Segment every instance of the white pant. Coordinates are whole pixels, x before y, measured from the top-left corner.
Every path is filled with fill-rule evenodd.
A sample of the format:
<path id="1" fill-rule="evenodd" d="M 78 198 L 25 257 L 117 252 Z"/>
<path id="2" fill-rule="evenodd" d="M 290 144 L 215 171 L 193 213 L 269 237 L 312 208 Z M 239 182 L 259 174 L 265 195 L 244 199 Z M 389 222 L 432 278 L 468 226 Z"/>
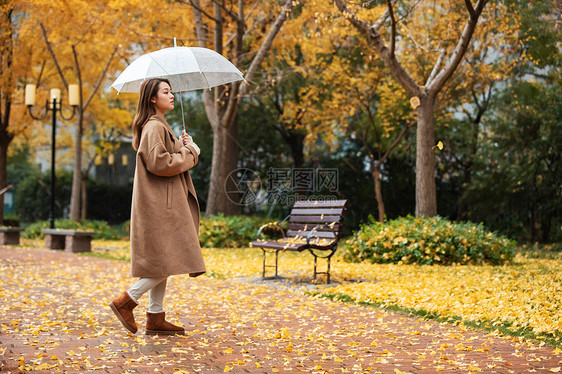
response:
<path id="1" fill-rule="evenodd" d="M 138 303 L 138 299 L 149 290 L 149 305 L 148 312 L 153 313 L 159 313 L 163 312 L 163 301 L 165 293 L 167 281 L 167 277 L 161 277 L 159 278 L 141 278 L 135 283 L 131 287 L 128 291 L 131 298 Z"/>

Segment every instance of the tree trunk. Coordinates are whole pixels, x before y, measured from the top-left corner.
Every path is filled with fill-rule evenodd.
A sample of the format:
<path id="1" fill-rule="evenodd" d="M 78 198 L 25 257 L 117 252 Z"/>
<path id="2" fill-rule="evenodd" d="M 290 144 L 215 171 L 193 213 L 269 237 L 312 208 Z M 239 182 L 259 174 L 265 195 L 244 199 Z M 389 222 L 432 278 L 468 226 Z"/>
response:
<path id="1" fill-rule="evenodd" d="M 3 28 L 2 33 L 6 39 L 5 45 L 3 45 L 3 51 L 2 64 L 0 68 L 3 80 L 5 79 L 4 85 L 0 89 L 0 189 L 5 188 L 7 181 L 7 153 L 8 147 L 15 136 L 8 130 L 11 112 L 13 80 L 12 68 L 13 60 L 13 31 L 12 14 L 13 10 L 10 5 L 8 10 L 2 12 L 2 16 L 6 18 L 7 26 L 7 32 Z M 4 199 L 5 193 L 0 196 L 0 226 L 4 221 Z"/>
<path id="2" fill-rule="evenodd" d="M 433 216 L 437 215 L 436 185 L 435 182 L 435 160 L 433 148 L 434 146 L 434 127 L 433 114 L 435 98 L 431 96 L 427 96 L 421 99 L 421 104 L 417 109 L 417 134 L 416 157 L 416 208 L 415 212 L 416 216 Z"/>
<path id="3" fill-rule="evenodd" d="M 2 114 L 2 123 L 0 123 L 0 189 L 4 188 L 7 183 L 7 153 L 8 147 L 10 143 L 13 139 L 14 135 L 8 131 L 7 127 L 8 127 L 11 108 L 11 103 L 7 97 L 4 106 L 4 111 Z M 5 193 L 0 196 L 0 225 L 2 225 L 4 221 L 4 199 Z"/>
<path id="4" fill-rule="evenodd" d="M 211 167 L 210 184 L 207 200 L 207 204 L 205 213 L 207 217 L 215 214 L 222 213 L 226 215 L 240 214 L 240 205 L 237 204 L 239 200 L 235 198 L 237 189 L 237 177 L 234 171 L 237 167 L 238 153 L 238 147 L 235 141 L 237 138 L 237 120 L 232 125 L 228 127 L 221 125 L 212 125 L 213 133 L 213 150 Z M 229 195 L 226 194 L 229 190 Z"/>
<path id="5" fill-rule="evenodd" d="M 298 134 L 290 137 L 291 140 L 289 144 L 290 145 L 291 153 L 294 163 L 295 168 L 304 168 L 304 136 Z"/>
<path id="6" fill-rule="evenodd" d="M 0 135 L 0 189 L 4 188 L 7 183 L 7 149 L 9 143 L 5 141 L 5 137 Z M 5 194 L 0 194 L 0 225 L 3 225 L 4 221 L 4 214 L 3 216 L 4 208 L 4 198 Z"/>
<path id="7" fill-rule="evenodd" d="M 82 200 L 81 209 L 81 216 L 80 214 L 81 219 L 87 219 L 87 173 L 85 176 L 81 178 L 81 202 Z"/>
<path id="8" fill-rule="evenodd" d="M 70 205 L 70 219 L 77 221 L 80 219 L 80 205 L 81 187 L 82 173 L 81 169 L 82 151 L 83 121 L 83 113 L 80 105 L 78 108 L 76 126 L 73 172 L 73 178 Z"/>
<path id="9" fill-rule="evenodd" d="M 299 131 L 288 129 L 281 124 L 279 127 L 277 125 L 275 128 L 281 135 L 286 144 L 289 146 L 295 169 L 296 168 L 303 168 L 304 164 L 304 140 L 307 135 Z"/>
<path id="10" fill-rule="evenodd" d="M 236 173 L 232 173 L 237 167 L 238 153 L 237 139 L 238 135 L 237 114 L 243 96 L 247 94 L 248 82 L 252 82 L 255 75 L 271 46 L 274 39 L 294 4 L 292 0 L 286 0 L 282 10 L 279 14 L 252 61 L 245 74 L 245 83 L 231 83 L 228 99 L 222 96 L 226 89 L 222 86 L 214 88 L 214 99 L 211 92 L 204 90 L 204 102 L 206 114 L 213 131 L 213 149 L 210 182 L 206 211 L 207 216 L 218 213 L 231 214 L 240 214 L 240 205 L 228 198 L 225 188 L 237 188 Z M 223 21 L 222 10 L 224 6 L 224 0 L 214 1 L 214 38 L 214 48 L 220 55 L 223 51 Z M 206 47 L 206 37 L 210 28 L 206 28 L 202 16 L 199 0 L 192 0 L 195 29 L 199 46 Z M 245 18 L 243 10 L 244 3 L 239 1 L 239 8 L 237 29 L 238 33 L 245 31 Z M 237 34 L 234 61 L 240 63 L 242 56 L 242 42 L 244 35 Z"/>
<path id="11" fill-rule="evenodd" d="M 384 222 L 385 216 L 385 207 L 383 199 L 382 191 L 382 187 L 380 175 L 380 169 L 377 167 L 372 167 L 371 174 L 373 178 L 375 187 L 375 196 L 377 201 L 378 213 L 378 222 Z"/>

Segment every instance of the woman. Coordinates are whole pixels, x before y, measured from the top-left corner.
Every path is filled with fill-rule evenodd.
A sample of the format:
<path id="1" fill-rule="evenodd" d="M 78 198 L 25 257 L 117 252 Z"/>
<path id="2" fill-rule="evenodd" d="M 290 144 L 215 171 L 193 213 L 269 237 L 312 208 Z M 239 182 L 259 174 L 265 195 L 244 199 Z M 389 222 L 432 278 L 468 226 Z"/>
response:
<path id="1" fill-rule="evenodd" d="M 182 133 L 181 142 L 177 140 L 164 117 L 165 113 L 174 108 L 174 99 L 168 79 L 154 78 L 142 83 L 137 112 L 132 124 L 133 134 L 133 148 L 137 151 L 131 210 L 131 250 L 132 276 L 141 278 L 119 297 L 111 302 L 110 306 L 124 327 L 133 333 L 137 332 L 137 325 L 134 319 L 133 310 L 138 304 L 138 300 L 145 292 L 149 291 L 149 306 L 147 314 L 146 334 L 184 334 L 184 328 L 166 322 L 163 302 L 168 276 L 176 274 L 189 274 L 192 278 L 206 272 L 198 237 L 199 227 L 199 207 L 194 187 L 188 170 L 195 166 L 198 161 L 199 149 L 186 132 Z"/>

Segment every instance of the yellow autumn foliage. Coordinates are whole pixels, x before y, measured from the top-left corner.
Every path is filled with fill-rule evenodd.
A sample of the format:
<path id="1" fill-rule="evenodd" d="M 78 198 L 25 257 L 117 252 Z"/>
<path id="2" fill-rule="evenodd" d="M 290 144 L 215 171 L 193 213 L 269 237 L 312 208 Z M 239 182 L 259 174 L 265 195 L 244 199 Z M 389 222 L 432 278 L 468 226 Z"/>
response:
<path id="1" fill-rule="evenodd" d="M 537 335 L 562 336 L 562 274 L 559 270 L 562 266 L 562 254 L 557 254 L 548 259 L 532 258 L 518 254 L 511 264 L 500 266 L 483 265 L 431 266 L 384 264 L 348 263 L 344 262 L 339 251 L 333 259 L 331 272 L 333 285 L 320 285 L 325 279 L 319 278 L 316 293 L 337 298 L 350 299 L 356 302 L 366 302 L 385 307 L 396 306 L 406 309 L 427 311 L 444 317 L 459 317 L 466 321 L 481 322 L 490 326 L 508 326 L 513 330 L 525 329 Z M 253 248 L 225 249 L 204 248 L 203 252 L 208 271 L 207 276 L 228 278 L 261 276 L 262 251 Z M 296 284 L 304 280 L 310 281 L 313 265 L 313 257 L 308 253 L 284 252 L 279 257 L 280 274 Z M 102 254 L 117 258 L 128 258 L 129 247 L 127 241 L 93 241 L 94 254 Z M 320 271 L 325 263 L 320 262 Z"/>

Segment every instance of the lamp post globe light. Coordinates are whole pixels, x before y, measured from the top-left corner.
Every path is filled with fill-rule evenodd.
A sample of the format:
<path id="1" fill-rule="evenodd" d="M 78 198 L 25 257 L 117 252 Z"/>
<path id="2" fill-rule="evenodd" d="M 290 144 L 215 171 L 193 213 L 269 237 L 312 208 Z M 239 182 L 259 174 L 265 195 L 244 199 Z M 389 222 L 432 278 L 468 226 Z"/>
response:
<path id="1" fill-rule="evenodd" d="M 51 191 L 49 217 L 49 227 L 54 230 L 55 212 L 54 214 L 55 205 L 55 184 L 56 180 L 55 173 L 56 135 L 56 123 L 57 111 L 63 120 L 71 120 L 74 116 L 76 109 L 79 104 L 79 88 L 77 84 L 72 84 L 68 86 L 69 98 L 69 104 L 72 108 L 72 113 L 67 117 L 63 114 L 62 107 L 62 97 L 61 90 L 53 87 L 50 91 L 50 99 L 46 100 L 45 109 L 41 115 L 34 115 L 31 108 L 35 105 L 36 85 L 27 83 L 25 91 L 25 103 L 32 118 L 36 120 L 41 120 L 45 118 L 50 110 L 52 113 L 52 137 L 51 160 L 51 174 L 50 187 Z"/>

